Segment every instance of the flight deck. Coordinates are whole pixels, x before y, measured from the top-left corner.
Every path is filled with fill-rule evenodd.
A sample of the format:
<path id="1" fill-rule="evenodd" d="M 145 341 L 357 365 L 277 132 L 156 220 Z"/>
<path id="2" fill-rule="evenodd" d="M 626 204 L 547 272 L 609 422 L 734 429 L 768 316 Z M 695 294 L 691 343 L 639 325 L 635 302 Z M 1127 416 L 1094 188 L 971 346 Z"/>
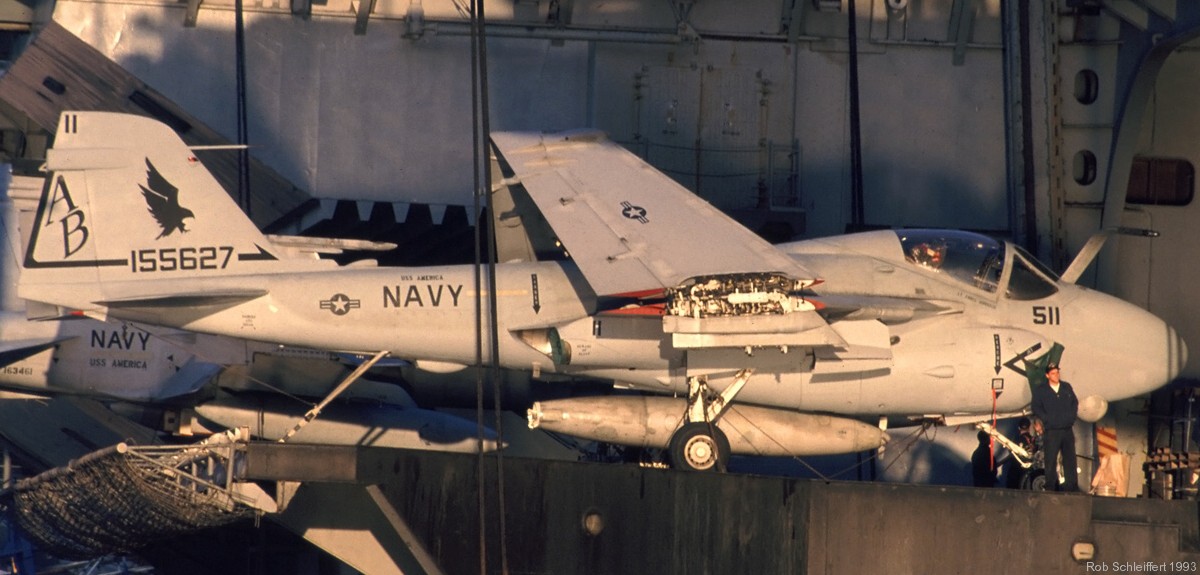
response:
<path id="1" fill-rule="evenodd" d="M 1080 573 L 1103 568 L 1158 570 L 1164 565 L 1195 569 L 1200 561 L 1200 528 L 1197 502 L 1118 498 L 1025 491 L 799 479 L 732 474 L 687 472 L 625 464 L 606 464 L 388 449 L 252 442 L 236 444 L 236 482 L 253 482 L 274 496 L 278 510 L 234 525 L 201 531 L 202 539 L 229 528 L 252 532 L 270 523 L 284 526 L 356 570 L 366 574 L 417 573 L 859 573 L 885 565 L 895 573 L 1004 573 L 1023 572 Z"/>

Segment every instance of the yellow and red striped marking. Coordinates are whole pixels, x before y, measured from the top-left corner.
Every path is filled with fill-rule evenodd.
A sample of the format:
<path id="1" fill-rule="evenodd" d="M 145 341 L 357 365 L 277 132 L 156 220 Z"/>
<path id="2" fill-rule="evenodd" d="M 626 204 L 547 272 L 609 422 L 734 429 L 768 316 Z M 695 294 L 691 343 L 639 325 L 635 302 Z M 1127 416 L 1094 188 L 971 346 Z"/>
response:
<path id="1" fill-rule="evenodd" d="M 1118 451 L 1117 431 L 1115 427 L 1110 427 L 1096 426 L 1095 430 L 1098 454 L 1101 456 L 1110 455 L 1115 455 Z"/>

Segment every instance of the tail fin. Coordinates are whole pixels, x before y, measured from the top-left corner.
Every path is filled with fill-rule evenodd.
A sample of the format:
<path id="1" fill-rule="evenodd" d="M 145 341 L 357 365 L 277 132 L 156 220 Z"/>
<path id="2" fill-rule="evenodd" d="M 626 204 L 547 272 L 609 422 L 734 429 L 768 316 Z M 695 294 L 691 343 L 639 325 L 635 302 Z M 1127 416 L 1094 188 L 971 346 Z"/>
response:
<path id="1" fill-rule="evenodd" d="M 99 112 L 64 112 L 46 162 L 47 178 L 36 210 L 21 223 L 26 240 L 20 293 L 23 298 L 79 309 L 140 299 L 170 305 L 165 295 L 169 292 L 175 300 L 196 303 L 198 297 L 250 297 L 255 293 L 225 293 L 181 294 L 179 282 L 159 282 L 161 293 L 144 282 L 287 271 L 296 264 L 311 267 L 316 260 L 287 259 L 254 225 L 172 129 L 154 120 L 139 116 Z"/>

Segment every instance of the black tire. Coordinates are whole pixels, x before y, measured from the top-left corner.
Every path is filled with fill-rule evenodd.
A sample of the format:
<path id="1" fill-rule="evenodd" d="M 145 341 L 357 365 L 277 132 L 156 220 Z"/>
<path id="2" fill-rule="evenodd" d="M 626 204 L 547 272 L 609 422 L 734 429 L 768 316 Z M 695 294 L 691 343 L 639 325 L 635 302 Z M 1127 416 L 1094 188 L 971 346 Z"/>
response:
<path id="1" fill-rule="evenodd" d="M 1037 470 L 1027 474 L 1025 478 L 1023 478 L 1022 487 L 1025 489 L 1037 491 L 1046 491 L 1046 478 L 1043 470 Z"/>
<path id="2" fill-rule="evenodd" d="M 699 471 L 724 470 L 730 456 L 731 450 L 727 437 L 716 425 L 704 422 L 692 422 L 684 425 L 673 434 L 668 449 L 669 460 L 673 468 Z"/>

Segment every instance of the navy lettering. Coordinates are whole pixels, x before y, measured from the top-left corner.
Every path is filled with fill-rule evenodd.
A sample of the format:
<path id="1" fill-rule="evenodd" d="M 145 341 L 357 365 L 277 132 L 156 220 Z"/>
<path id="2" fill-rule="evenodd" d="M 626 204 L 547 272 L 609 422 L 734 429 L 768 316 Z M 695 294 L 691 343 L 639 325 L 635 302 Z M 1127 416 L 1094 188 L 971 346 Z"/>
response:
<path id="1" fill-rule="evenodd" d="M 149 333 L 134 331 L 120 331 L 92 330 L 91 337 L 91 347 L 95 348 L 129 350 L 132 350 L 136 342 L 140 347 L 141 351 L 146 351 L 150 337 Z"/>
<path id="2" fill-rule="evenodd" d="M 447 303 L 446 295 L 450 295 L 449 306 L 459 307 L 459 297 L 463 289 L 463 285 L 439 284 L 424 284 L 424 291 L 419 284 L 383 286 L 383 308 L 418 307 L 426 307 L 427 303 L 429 307 L 441 307 L 443 303 Z"/>

